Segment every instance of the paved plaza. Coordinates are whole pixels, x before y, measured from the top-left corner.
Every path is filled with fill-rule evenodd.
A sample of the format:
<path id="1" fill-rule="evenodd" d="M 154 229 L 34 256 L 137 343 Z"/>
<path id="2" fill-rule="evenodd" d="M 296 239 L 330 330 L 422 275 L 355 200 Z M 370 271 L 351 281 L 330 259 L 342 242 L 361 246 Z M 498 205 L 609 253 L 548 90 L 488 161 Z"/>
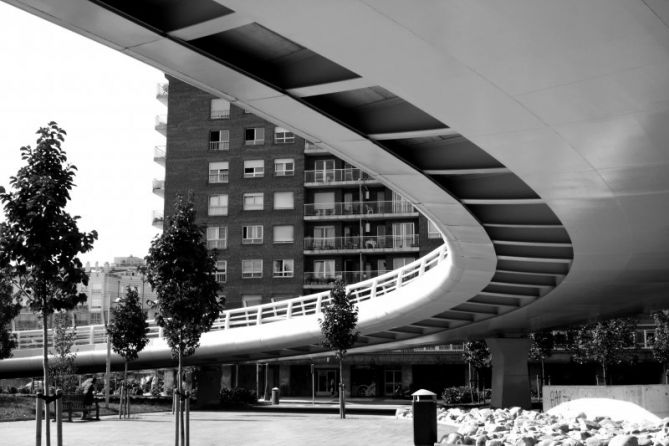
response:
<path id="1" fill-rule="evenodd" d="M 397 420 L 392 416 L 350 414 L 343 421 L 335 414 L 307 413 L 240 412 L 192 412 L 191 417 L 191 446 L 221 446 L 254 445 L 260 446 L 297 445 L 339 446 L 346 445 L 413 445 L 413 422 L 405 420 Z M 174 444 L 174 421 L 172 413 L 137 414 L 130 419 L 121 421 L 114 417 L 101 417 L 101 421 L 63 423 L 64 445 L 162 446 Z M 35 446 L 35 421 L 21 421 L 0 423 L 0 444 L 16 446 Z M 438 438 L 449 432 L 448 427 L 439 424 Z M 52 435 L 52 444 L 55 444 L 55 431 Z"/>

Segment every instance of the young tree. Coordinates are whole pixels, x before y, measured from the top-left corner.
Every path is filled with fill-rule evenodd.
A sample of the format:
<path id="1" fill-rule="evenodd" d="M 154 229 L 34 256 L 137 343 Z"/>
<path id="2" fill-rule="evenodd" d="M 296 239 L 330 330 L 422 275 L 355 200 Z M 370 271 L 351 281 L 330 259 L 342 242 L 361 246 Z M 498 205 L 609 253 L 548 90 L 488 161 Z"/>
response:
<path id="1" fill-rule="evenodd" d="M 15 338 L 11 332 L 11 321 L 20 314 L 21 305 L 14 300 L 12 285 L 10 278 L 9 271 L 5 270 L 0 270 L 0 359 L 8 358 L 12 356 L 12 350 L 17 347 Z"/>
<path id="2" fill-rule="evenodd" d="M 602 369 L 604 385 L 608 382 L 607 371 L 610 366 L 628 361 L 631 356 L 630 351 L 626 349 L 633 346 L 633 340 L 635 325 L 631 319 L 623 318 L 615 318 L 599 322 L 586 324 L 576 329 L 573 342 L 573 357 L 576 362 L 581 363 L 594 362 L 599 363 Z"/>
<path id="3" fill-rule="evenodd" d="M 20 149 L 25 164 L 9 182 L 14 191 L 0 193 L 0 199 L 3 203 L 6 221 L 0 225 L 0 267 L 7 267 L 24 303 L 42 318 L 43 332 L 43 361 L 44 393 L 49 395 L 47 320 L 54 311 L 71 309 L 86 300 L 86 295 L 78 291 L 79 283 L 87 284 L 88 278 L 77 255 L 91 250 L 97 237 L 96 230 L 89 233 L 80 232 L 77 226 L 78 217 L 72 217 L 65 209 L 72 188 L 76 167 L 68 164 L 65 152 L 61 147 L 66 132 L 53 122 L 39 129 L 36 147 L 25 146 Z M 45 432 L 48 446 L 50 442 L 50 426 L 47 422 Z M 50 410 L 47 404 L 46 415 L 48 420 Z"/>
<path id="4" fill-rule="evenodd" d="M 330 292 L 330 302 L 323 310 L 323 319 L 319 319 L 322 337 L 321 343 L 325 348 L 335 351 L 336 358 L 339 360 L 340 378 L 339 388 L 340 418 L 345 418 L 345 404 L 343 372 L 343 360 L 347 350 L 353 346 L 357 340 L 359 333 L 356 329 L 358 318 L 358 309 L 352 301 L 351 296 L 347 294 L 343 283 L 337 280 Z"/>
<path id="5" fill-rule="evenodd" d="M 464 345 L 463 358 L 468 365 L 469 384 L 472 401 L 474 400 L 473 396 L 472 375 L 472 369 L 473 367 L 476 373 L 477 392 L 479 389 L 479 383 L 480 369 L 489 367 L 491 362 L 491 355 L 486 343 L 484 340 L 467 341 Z"/>
<path id="6" fill-rule="evenodd" d="M 177 383 L 179 396 L 183 399 L 182 384 L 182 357 L 193 354 L 199 345 L 201 335 L 210 329 L 222 309 L 222 305 L 217 296 L 219 286 L 215 279 L 215 260 L 207 250 L 202 231 L 195 223 L 195 211 L 191 201 L 178 196 L 175 202 L 173 215 L 169 217 L 163 233 L 153 240 L 146 261 L 147 279 L 157 294 L 156 311 L 156 323 L 163 328 L 164 335 L 178 362 L 178 376 Z M 181 430 L 181 440 L 184 444 L 183 415 L 176 427 L 177 431 Z"/>
<path id="7" fill-rule="evenodd" d="M 72 393 L 76 390 L 78 383 L 76 376 L 76 365 L 75 367 L 76 353 L 71 351 L 76 339 L 76 331 L 74 327 L 70 328 L 71 317 L 66 313 L 62 312 L 54 314 L 52 327 L 53 337 L 53 354 L 55 358 L 49 365 L 49 374 L 54 387 L 62 389 L 66 393 Z"/>
<path id="8" fill-rule="evenodd" d="M 117 307 L 111 309 L 111 320 L 108 325 L 107 330 L 113 350 L 124 359 L 124 376 L 123 380 L 125 388 L 127 389 L 128 362 L 138 358 L 138 353 L 142 351 L 149 341 L 147 334 L 148 330 L 147 313 L 143 311 L 138 293 L 135 288 L 127 287 L 125 296 L 120 301 Z"/>
<path id="9" fill-rule="evenodd" d="M 546 383 L 544 362 L 546 358 L 550 357 L 552 355 L 555 345 L 555 339 L 552 331 L 546 330 L 540 330 L 542 331 L 532 332 L 529 336 L 532 342 L 530 347 L 529 358 L 536 361 L 540 361 L 541 369 L 542 383 Z"/>
<path id="10" fill-rule="evenodd" d="M 655 328 L 654 337 L 652 345 L 652 352 L 654 359 L 662 364 L 666 372 L 667 365 L 669 362 L 669 310 L 664 310 L 653 313 L 652 317 L 655 323 Z"/>

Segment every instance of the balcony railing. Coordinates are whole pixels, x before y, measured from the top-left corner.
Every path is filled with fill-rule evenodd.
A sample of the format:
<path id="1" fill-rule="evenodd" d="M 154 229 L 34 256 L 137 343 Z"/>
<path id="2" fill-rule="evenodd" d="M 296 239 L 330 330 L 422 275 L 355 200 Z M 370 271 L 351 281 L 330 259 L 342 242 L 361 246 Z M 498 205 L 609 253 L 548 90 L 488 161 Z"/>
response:
<path id="1" fill-rule="evenodd" d="M 304 251 L 354 250 L 358 251 L 363 250 L 413 250 L 419 248 L 419 236 L 415 234 L 411 235 L 362 236 L 338 237 L 305 237 L 304 242 Z"/>
<path id="2" fill-rule="evenodd" d="M 352 284 L 346 288 L 356 305 L 366 301 L 380 299 L 386 295 L 412 283 L 441 263 L 448 257 L 445 244 L 425 256 L 396 270 L 383 273 L 378 272 L 340 272 L 339 276 Z M 330 293 L 326 291 L 290 299 L 287 299 L 269 303 L 223 311 L 212 327 L 212 331 L 226 330 L 241 327 L 257 326 L 303 316 L 320 315 L 324 306 L 330 305 Z M 103 344 L 106 340 L 106 331 L 104 325 L 81 326 L 76 329 L 78 333 L 75 345 Z M 14 332 L 18 345 L 18 350 L 40 348 L 42 344 L 42 330 L 30 330 Z M 152 319 L 149 323 L 148 338 L 153 339 L 163 338 L 163 331 Z M 312 280 L 319 283 L 326 278 L 321 273 L 311 273 Z M 375 273 L 379 276 L 359 282 L 366 274 L 371 276 Z"/>
<path id="3" fill-rule="evenodd" d="M 210 116 L 211 119 L 229 119 L 230 117 L 230 109 L 228 108 L 229 109 L 213 110 L 211 111 Z"/>
<path id="4" fill-rule="evenodd" d="M 378 216 L 416 214 L 417 212 L 409 202 L 403 201 L 367 201 L 363 202 L 337 202 L 333 203 L 307 204 L 304 205 L 304 212 L 305 217 L 328 217 L 351 216 L 364 216 L 367 218 Z"/>
<path id="5" fill-rule="evenodd" d="M 165 165 L 166 153 L 165 149 L 165 145 L 154 146 L 154 153 L 153 158 L 154 162 L 155 162 L 163 166 Z"/>
<path id="6" fill-rule="evenodd" d="M 163 213 L 162 211 L 154 210 L 152 214 L 152 225 L 156 227 L 161 228 L 163 227 L 164 217 Z"/>
<path id="7" fill-rule="evenodd" d="M 305 141 L 305 144 L 304 153 L 311 154 L 318 154 L 327 153 L 329 152 L 325 149 L 313 143 Z"/>
<path id="8" fill-rule="evenodd" d="M 347 168 L 343 169 L 313 170 L 308 170 L 304 172 L 305 178 L 305 185 L 323 185 L 354 184 L 376 182 L 374 178 L 367 173 L 357 168 Z"/>
<path id="9" fill-rule="evenodd" d="M 211 184 L 224 183 L 228 183 L 229 181 L 229 173 L 227 172 L 220 172 L 222 173 L 210 174 L 209 177 L 209 183 Z"/>
<path id="10" fill-rule="evenodd" d="M 229 150 L 229 141 L 209 141 L 209 150 L 216 151 L 225 151 Z"/>
<path id="11" fill-rule="evenodd" d="M 166 135 L 167 121 L 167 115 L 156 115 L 155 120 L 155 130 L 164 135 Z"/>
<path id="12" fill-rule="evenodd" d="M 369 271 L 342 271 L 320 272 L 304 272 L 304 283 L 305 287 L 314 288 L 320 288 L 331 287 L 336 280 L 342 280 L 343 282 L 348 284 L 360 282 L 365 280 L 377 277 L 387 272 L 384 270 L 373 270 Z"/>
<path id="13" fill-rule="evenodd" d="M 162 103 L 166 105 L 167 105 L 168 94 L 169 88 L 169 84 L 167 83 L 158 83 L 157 85 L 156 98 L 157 99 Z"/>
<path id="14" fill-rule="evenodd" d="M 164 196 L 165 182 L 164 180 L 153 179 L 152 186 L 153 193 L 162 197 Z"/>

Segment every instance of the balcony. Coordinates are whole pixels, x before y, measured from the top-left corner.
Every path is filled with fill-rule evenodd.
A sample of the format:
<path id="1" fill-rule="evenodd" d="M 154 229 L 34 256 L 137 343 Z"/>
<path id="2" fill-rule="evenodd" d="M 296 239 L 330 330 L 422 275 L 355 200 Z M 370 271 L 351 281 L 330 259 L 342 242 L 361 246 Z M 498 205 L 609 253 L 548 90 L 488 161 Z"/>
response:
<path id="1" fill-rule="evenodd" d="M 325 149 L 313 143 L 312 143 L 305 141 L 305 145 L 304 152 L 306 154 L 328 154 L 329 152 Z"/>
<path id="2" fill-rule="evenodd" d="M 343 169 L 313 170 L 308 170 L 304 172 L 305 178 L 304 182 L 305 187 L 327 187 L 344 186 L 348 185 L 355 186 L 362 184 L 378 183 L 379 182 L 367 173 L 357 168 L 347 168 Z"/>
<path id="3" fill-rule="evenodd" d="M 158 83 L 157 85 L 156 98 L 158 100 L 163 104 L 167 106 L 168 104 L 168 96 L 169 84 L 167 83 Z"/>
<path id="4" fill-rule="evenodd" d="M 346 202 L 324 203 L 316 204 L 312 203 L 304 205 L 304 212 L 305 220 L 311 220 L 364 219 L 375 219 L 399 217 L 417 217 L 418 213 L 414 207 L 408 202 L 404 201 L 366 201 L 364 202 Z"/>
<path id="5" fill-rule="evenodd" d="M 221 141 L 209 141 L 209 150 L 214 151 L 228 151 L 229 149 L 229 141 L 225 140 Z"/>
<path id="6" fill-rule="evenodd" d="M 162 134 L 164 136 L 166 136 L 167 122 L 167 115 L 156 115 L 155 120 L 155 130 Z"/>
<path id="7" fill-rule="evenodd" d="M 323 272 L 304 272 L 304 289 L 326 289 L 331 288 L 336 280 L 342 280 L 347 284 L 357 283 L 368 279 L 376 277 L 387 272 L 386 270 L 373 270 L 369 271 L 345 271 Z"/>
<path id="8" fill-rule="evenodd" d="M 163 212 L 158 210 L 154 210 L 152 214 L 152 225 L 157 228 L 162 229 L 163 227 L 164 219 Z"/>
<path id="9" fill-rule="evenodd" d="M 371 253 L 378 252 L 414 252 L 419 250 L 419 237 L 416 233 L 412 235 L 361 236 L 341 237 L 305 237 L 304 242 L 304 248 L 305 254 L 321 254 L 325 252 L 337 254 L 346 254 L 352 252 L 367 252 Z"/>
<path id="10" fill-rule="evenodd" d="M 166 155 L 166 151 L 165 150 L 166 146 L 164 145 L 154 146 L 154 150 L 153 161 L 162 166 L 165 166 Z"/>
<path id="11" fill-rule="evenodd" d="M 163 180 L 154 179 L 152 185 L 152 189 L 153 193 L 161 197 L 164 197 L 165 187 L 165 181 Z"/>

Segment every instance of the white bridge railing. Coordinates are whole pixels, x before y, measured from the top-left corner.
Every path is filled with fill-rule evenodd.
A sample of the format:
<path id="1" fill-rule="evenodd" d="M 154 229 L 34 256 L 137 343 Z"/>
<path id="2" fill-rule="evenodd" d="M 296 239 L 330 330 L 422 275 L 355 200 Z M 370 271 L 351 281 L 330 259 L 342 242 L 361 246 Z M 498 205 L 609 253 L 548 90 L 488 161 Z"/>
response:
<path id="1" fill-rule="evenodd" d="M 330 291 L 326 291 L 318 293 L 259 305 L 227 310 L 213 324 L 211 331 L 232 329 L 242 327 L 256 326 L 299 317 L 319 314 L 324 306 L 327 306 L 330 300 Z M 445 244 L 417 260 L 398 269 L 386 273 L 377 277 L 354 284 L 346 286 L 346 291 L 350 293 L 355 303 L 359 303 L 379 298 L 411 283 L 443 261 L 447 255 L 447 249 Z M 102 344 L 106 342 L 106 334 L 104 325 L 77 326 L 75 345 L 83 345 Z M 18 345 L 17 349 L 42 348 L 42 330 L 14 331 L 17 338 Z M 149 320 L 149 338 L 162 338 L 162 329 L 156 325 L 154 320 Z M 47 335 L 51 344 L 51 329 Z"/>

